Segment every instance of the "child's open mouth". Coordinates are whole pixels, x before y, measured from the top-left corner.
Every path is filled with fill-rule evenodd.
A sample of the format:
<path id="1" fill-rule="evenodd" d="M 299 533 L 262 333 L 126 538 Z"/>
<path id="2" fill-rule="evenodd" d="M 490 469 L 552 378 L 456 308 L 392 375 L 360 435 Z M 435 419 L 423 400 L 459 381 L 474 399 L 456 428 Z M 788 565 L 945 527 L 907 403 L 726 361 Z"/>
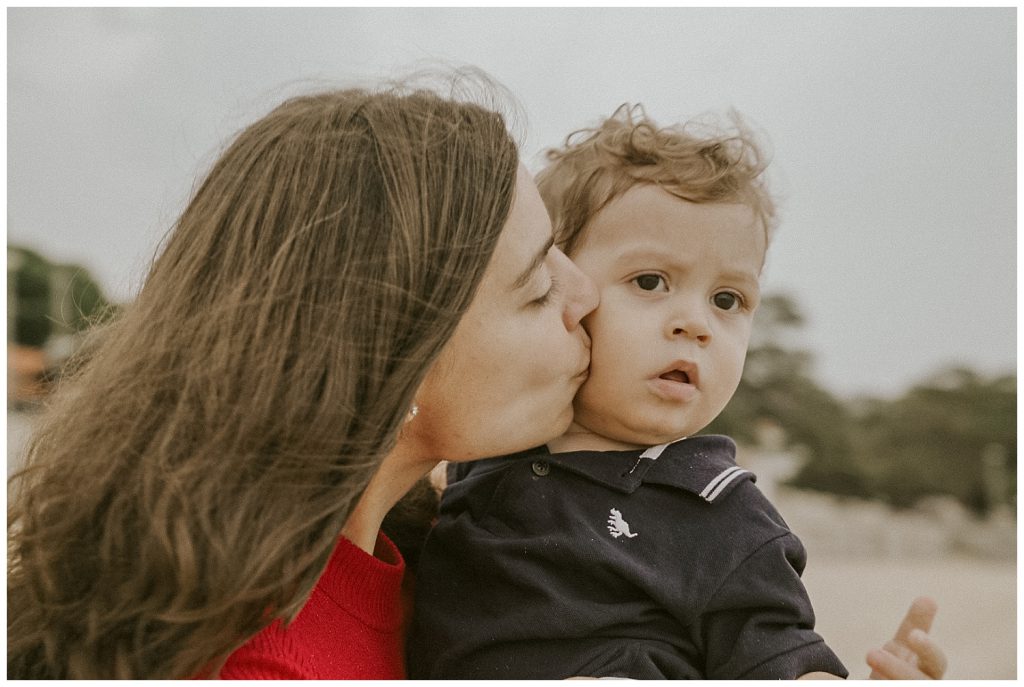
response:
<path id="1" fill-rule="evenodd" d="M 698 392 L 698 369 L 695 363 L 680 360 L 673 363 L 671 367 L 650 380 L 649 384 L 654 394 L 665 400 L 672 402 L 687 402 L 693 399 Z"/>
<path id="2" fill-rule="evenodd" d="M 659 376 L 660 379 L 684 383 L 690 383 L 690 378 L 688 373 L 680 370 L 671 370 L 671 371 L 664 373 Z"/>

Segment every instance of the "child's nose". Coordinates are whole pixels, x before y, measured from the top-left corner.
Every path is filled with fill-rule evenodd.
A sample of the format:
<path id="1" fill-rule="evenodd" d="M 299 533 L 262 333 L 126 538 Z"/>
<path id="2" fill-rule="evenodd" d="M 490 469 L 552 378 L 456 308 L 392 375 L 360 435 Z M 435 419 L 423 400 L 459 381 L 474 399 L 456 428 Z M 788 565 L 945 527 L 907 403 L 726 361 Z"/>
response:
<path id="1" fill-rule="evenodd" d="M 678 312 L 668 323 L 667 332 L 672 339 L 683 337 L 695 340 L 701 347 L 711 342 L 711 330 L 706 317 L 699 308 L 689 308 L 684 312 Z"/>

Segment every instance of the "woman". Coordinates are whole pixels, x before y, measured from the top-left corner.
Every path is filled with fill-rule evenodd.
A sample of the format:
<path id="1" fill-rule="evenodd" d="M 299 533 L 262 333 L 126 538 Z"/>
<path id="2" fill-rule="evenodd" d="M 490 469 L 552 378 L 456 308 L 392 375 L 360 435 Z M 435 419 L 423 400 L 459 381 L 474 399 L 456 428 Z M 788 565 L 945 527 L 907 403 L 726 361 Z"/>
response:
<path id="1" fill-rule="evenodd" d="M 586 375 L 589 342 L 578 322 L 597 305 L 595 288 L 552 244 L 548 217 L 500 116 L 487 109 L 424 92 L 346 90 L 293 99 L 242 132 L 219 159 L 174 228 L 134 304 L 90 346 L 91 355 L 57 395 L 29 450 L 25 471 L 16 478 L 9 514 L 8 677 L 101 678 L 260 677 L 401 678 L 403 560 L 379 527 L 390 507 L 441 459 L 467 460 L 525 449 L 557 436 L 570 424 L 572 397 Z"/>

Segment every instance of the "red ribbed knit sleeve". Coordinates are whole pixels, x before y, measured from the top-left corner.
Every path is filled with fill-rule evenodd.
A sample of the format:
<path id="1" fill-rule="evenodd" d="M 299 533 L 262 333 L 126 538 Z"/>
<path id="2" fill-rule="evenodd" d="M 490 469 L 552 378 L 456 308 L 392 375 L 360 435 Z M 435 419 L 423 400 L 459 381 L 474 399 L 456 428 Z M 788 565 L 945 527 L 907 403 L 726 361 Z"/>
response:
<path id="1" fill-rule="evenodd" d="M 219 674 L 222 679 L 404 679 L 404 609 L 401 589 L 405 565 L 400 553 L 387 536 L 379 534 L 374 557 L 369 555 L 344 538 L 340 540 L 322 576 L 302 611 L 286 629 L 279 620 L 274 622 L 231 655 Z"/>

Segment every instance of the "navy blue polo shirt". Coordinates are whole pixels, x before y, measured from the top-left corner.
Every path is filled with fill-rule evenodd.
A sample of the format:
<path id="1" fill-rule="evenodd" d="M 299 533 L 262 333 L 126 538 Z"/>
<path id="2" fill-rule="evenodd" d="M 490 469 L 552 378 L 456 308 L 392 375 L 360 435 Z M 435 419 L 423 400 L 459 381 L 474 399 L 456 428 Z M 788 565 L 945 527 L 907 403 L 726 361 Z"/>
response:
<path id="1" fill-rule="evenodd" d="M 800 578 L 806 560 L 805 549 L 754 483 L 754 475 L 734 464 L 735 444 L 724 436 L 699 436 L 644 450 L 550 454 L 545 448 L 451 467 L 438 523 L 429 535 L 417 572 L 415 613 L 409 639 L 409 673 L 412 678 L 559 679 L 576 676 L 652 679 L 789 679 L 814 670 L 847 676 L 844 666 L 814 630 L 814 613 Z"/>

